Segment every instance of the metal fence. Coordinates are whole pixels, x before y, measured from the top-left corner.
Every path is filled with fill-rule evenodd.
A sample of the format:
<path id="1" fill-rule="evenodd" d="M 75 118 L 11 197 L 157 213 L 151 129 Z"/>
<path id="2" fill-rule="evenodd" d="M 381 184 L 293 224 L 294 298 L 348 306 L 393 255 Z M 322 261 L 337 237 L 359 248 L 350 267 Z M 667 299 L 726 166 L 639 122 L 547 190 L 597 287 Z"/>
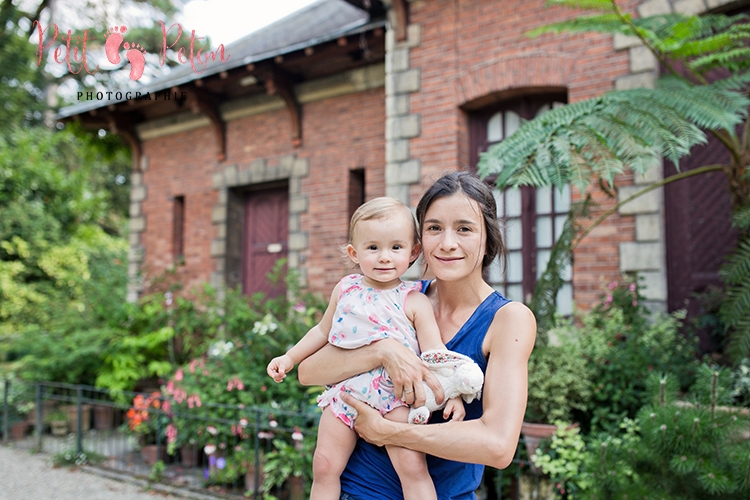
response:
<path id="1" fill-rule="evenodd" d="M 264 464 L 272 456 L 289 471 L 295 462 L 309 468 L 319 412 L 299 413 L 270 408 L 250 408 L 201 402 L 185 409 L 158 393 L 124 391 L 115 393 L 89 386 L 48 382 L 26 383 L 5 381 L 0 429 L 3 445 L 13 440 L 16 446 L 51 453 L 58 461 L 70 463 L 85 461 L 98 467 L 135 477 L 164 482 L 170 485 L 223 497 L 263 498 Z M 519 500 L 553 498 L 548 482 L 529 465 L 522 437 L 511 466 L 503 471 L 487 468 L 478 496 L 482 500 L 514 499 Z M 281 481 L 267 492 L 283 500 L 302 500 L 310 487 L 304 476 Z"/>

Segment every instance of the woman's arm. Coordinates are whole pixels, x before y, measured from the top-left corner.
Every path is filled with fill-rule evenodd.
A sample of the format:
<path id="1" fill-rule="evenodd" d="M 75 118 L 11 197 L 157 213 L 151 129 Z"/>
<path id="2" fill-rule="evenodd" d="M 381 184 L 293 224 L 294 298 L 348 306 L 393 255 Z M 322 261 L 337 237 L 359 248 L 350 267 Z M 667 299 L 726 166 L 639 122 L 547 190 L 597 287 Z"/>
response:
<path id="1" fill-rule="evenodd" d="M 408 394 L 405 402 L 419 406 L 424 405 L 425 397 L 422 381 L 426 381 L 435 394 L 438 402 L 443 400 L 442 387 L 437 379 L 414 353 L 412 350 L 393 339 L 384 339 L 356 349 L 343 349 L 328 344 L 308 358 L 301 362 L 298 368 L 298 379 L 304 386 L 333 384 L 383 365 L 394 384 L 394 394 L 402 394 L 404 387 L 414 387 L 415 392 Z"/>
<path id="2" fill-rule="evenodd" d="M 382 418 L 378 412 L 347 394 L 342 394 L 342 398 L 359 412 L 354 428 L 364 439 L 377 445 L 396 445 L 452 460 L 471 463 L 480 463 L 501 469 L 506 467 L 512 462 L 519 436 L 527 401 L 527 363 L 535 341 L 536 323 L 532 312 L 524 304 L 514 302 L 506 305 L 498 311 L 485 339 L 485 343 L 489 356 L 483 393 L 483 414 L 480 419 L 429 425 L 415 425 L 390 421 Z"/>

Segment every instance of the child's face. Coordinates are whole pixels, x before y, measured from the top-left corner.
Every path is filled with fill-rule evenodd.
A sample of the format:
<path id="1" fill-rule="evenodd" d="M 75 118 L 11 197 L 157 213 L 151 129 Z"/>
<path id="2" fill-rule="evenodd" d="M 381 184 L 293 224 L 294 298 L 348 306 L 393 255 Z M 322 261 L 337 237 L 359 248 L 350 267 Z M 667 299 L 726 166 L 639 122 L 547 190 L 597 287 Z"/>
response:
<path id="1" fill-rule="evenodd" d="M 370 286 L 388 288 L 397 285 L 401 276 L 406 272 L 410 263 L 419 255 L 420 245 L 414 242 L 412 221 L 405 214 L 396 213 L 377 219 L 360 221 L 356 224 L 352 238 L 352 243 L 347 246 L 347 252 L 352 261 L 359 265 L 365 280 Z"/>

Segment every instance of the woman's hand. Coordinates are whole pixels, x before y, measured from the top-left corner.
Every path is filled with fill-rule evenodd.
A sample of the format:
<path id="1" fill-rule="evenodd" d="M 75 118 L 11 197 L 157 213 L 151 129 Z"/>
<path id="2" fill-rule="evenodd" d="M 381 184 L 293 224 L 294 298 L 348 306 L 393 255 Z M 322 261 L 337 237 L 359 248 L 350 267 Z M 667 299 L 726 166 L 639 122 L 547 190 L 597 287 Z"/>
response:
<path id="1" fill-rule="evenodd" d="M 441 403 L 445 397 L 442 387 L 438 380 L 421 360 L 419 357 L 415 356 L 413 351 L 394 339 L 385 339 L 376 343 L 379 347 L 378 356 L 394 386 L 394 395 L 409 405 L 420 407 L 425 404 L 426 398 L 423 380 L 434 391 L 436 402 Z"/>
<path id="2" fill-rule="evenodd" d="M 350 394 L 345 392 L 341 392 L 340 397 L 345 403 L 357 411 L 357 416 L 355 420 L 354 429 L 362 438 L 369 442 L 378 446 L 382 446 L 386 444 L 384 440 L 389 434 L 390 428 L 394 423 L 382 417 L 378 411 L 366 403 L 359 400 Z"/>

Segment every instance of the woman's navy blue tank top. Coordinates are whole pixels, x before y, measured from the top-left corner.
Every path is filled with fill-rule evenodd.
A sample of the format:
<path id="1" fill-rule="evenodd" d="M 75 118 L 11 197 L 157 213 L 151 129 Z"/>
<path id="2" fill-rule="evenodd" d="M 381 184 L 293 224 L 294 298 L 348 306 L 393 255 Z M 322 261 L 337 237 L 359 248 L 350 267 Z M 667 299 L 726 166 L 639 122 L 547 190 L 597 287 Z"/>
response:
<path id="1" fill-rule="evenodd" d="M 348 494 L 348 498 L 359 500 L 403 500 L 403 496 L 400 481 L 391 463 L 384 447 L 377 447 L 358 438 L 357 445 L 341 478 L 342 493 Z M 481 481 L 484 469 L 484 465 L 457 462 L 427 455 L 427 460 L 429 469 L 436 488 L 438 500 L 473 500 Z M 487 364 L 482 349 L 482 343 L 498 309 L 511 301 L 496 291 L 487 297 L 477 308 L 469 319 L 446 345 L 448 349 L 470 356 L 481 368 L 485 373 Z M 482 415 L 482 401 L 475 401 L 465 406 L 466 412 L 466 420 L 477 419 Z M 433 413 L 428 424 L 444 422 L 441 410 Z M 422 292 L 426 293 L 431 281 L 422 280 Z"/>

